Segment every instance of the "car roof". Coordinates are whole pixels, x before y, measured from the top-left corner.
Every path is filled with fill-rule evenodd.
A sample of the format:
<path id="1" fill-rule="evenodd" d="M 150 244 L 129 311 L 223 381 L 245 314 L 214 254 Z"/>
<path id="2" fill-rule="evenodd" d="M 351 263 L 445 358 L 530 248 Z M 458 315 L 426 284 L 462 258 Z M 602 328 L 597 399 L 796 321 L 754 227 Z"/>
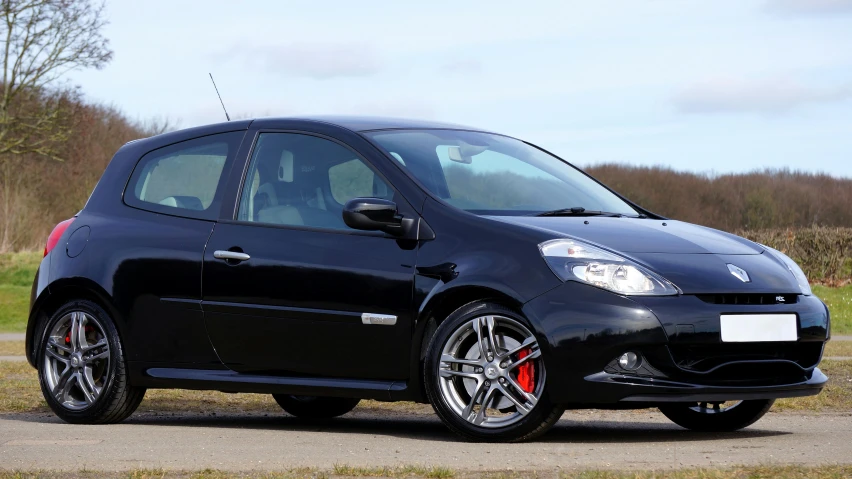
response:
<path id="1" fill-rule="evenodd" d="M 382 130 L 405 129 L 449 129 L 488 132 L 488 130 L 451 123 L 422 120 L 372 116 L 356 116 L 312 115 L 313 116 L 268 117 L 253 119 L 245 119 L 209 124 L 168 132 L 150 137 L 133 140 L 124 146 L 141 150 L 156 148 L 198 136 L 248 129 L 253 125 L 268 128 L 276 128 L 276 122 L 286 122 L 292 124 L 292 122 L 317 123 L 332 125 L 352 131 L 359 132 Z"/>
<path id="2" fill-rule="evenodd" d="M 333 124 L 354 131 L 360 132 L 373 130 L 396 129 L 457 129 L 479 131 L 485 131 L 481 129 L 452 123 L 415 119 L 373 116 L 351 116 L 329 115 L 318 115 L 316 116 L 302 116 L 286 118 L 265 118 L 261 120 L 299 120 L 319 122 Z"/>

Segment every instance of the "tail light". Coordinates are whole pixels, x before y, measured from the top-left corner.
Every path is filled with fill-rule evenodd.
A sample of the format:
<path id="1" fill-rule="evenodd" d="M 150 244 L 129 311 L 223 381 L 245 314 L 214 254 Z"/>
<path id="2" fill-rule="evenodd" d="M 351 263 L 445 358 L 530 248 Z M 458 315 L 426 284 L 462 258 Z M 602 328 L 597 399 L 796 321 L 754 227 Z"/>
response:
<path id="1" fill-rule="evenodd" d="M 45 249 L 44 250 L 44 256 L 46 256 L 56 245 L 63 234 L 66 230 L 71 224 L 75 218 L 71 218 L 66 220 L 65 220 L 56 225 L 48 237 Z"/>

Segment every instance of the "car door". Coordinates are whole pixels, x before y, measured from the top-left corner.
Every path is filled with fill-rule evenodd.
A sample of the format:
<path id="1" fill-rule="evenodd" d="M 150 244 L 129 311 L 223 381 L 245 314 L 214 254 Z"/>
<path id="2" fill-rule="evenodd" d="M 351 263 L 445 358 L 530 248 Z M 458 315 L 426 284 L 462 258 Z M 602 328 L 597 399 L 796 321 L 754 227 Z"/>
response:
<path id="1" fill-rule="evenodd" d="M 200 305 L 203 253 L 221 207 L 226 181 L 245 133 L 244 129 L 186 139 L 142 154 L 126 183 L 121 207 L 103 211 L 94 206 L 85 210 L 87 226 L 93 231 L 86 254 L 97 251 L 97 262 L 92 259 L 77 263 L 85 268 L 79 275 L 96 279 L 111 295 L 124 320 L 125 344 L 130 362 L 217 364 L 217 359 L 206 334 Z"/>
<path id="2" fill-rule="evenodd" d="M 221 360 L 231 369 L 241 372 L 385 380 L 406 379 L 409 371 L 408 359 L 413 318 L 412 297 L 416 244 L 378 232 L 355 231 L 342 221 L 342 205 L 350 198 L 368 196 L 395 200 L 403 214 L 415 214 L 406 201 L 356 151 L 331 138 L 308 133 L 282 132 L 258 132 L 246 170 L 234 220 L 220 220 L 209 240 L 204 257 L 202 304 L 209 336 Z"/>

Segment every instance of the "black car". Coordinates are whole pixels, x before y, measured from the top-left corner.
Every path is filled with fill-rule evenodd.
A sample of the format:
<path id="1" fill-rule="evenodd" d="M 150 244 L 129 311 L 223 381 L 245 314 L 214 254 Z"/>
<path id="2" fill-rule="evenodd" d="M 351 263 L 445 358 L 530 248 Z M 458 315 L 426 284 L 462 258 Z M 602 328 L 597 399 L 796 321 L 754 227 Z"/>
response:
<path id="1" fill-rule="evenodd" d="M 362 399 L 429 402 L 450 429 L 471 440 L 514 441 L 535 438 L 554 424 L 566 408 L 628 409 L 656 407 L 680 426 L 697 430 L 736 430 L 756 422 L 778 398 L 818 394 L 828 379 L 817 367 L 829 334 L 829 313 L 795 263 L 780 252 L 727 233 L 663 218 L 634 204 L 546 150 L 510 137 L 455 125 L 376 118 L 319 117 L 236 121 L 173 132 L 126 144 L 115 155 L 82 211 L 52 231 L 33 288 L 26 344 L 27 359 L 37 369 L 46 401 L 59 417 L 71 423 L 109 423 L 123 420 L 137 408 L 147 388 L 183 388 L 271 394 L 286 412 L 308 419 L 345 415 Z"/>

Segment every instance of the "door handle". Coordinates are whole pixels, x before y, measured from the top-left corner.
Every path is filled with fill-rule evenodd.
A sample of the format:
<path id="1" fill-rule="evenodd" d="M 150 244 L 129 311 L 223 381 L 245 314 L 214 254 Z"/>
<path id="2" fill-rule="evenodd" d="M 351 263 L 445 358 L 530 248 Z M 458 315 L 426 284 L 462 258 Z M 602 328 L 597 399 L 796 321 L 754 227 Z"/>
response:
<path id="1" fill-rule="evenodd" d="M 218 250 L 213 253 L 214 258 L 226 260 L 241 261 L 246 261 L 250 259 L 250 255 L 240 252 L 229 251 L 223 250 Z"/>

